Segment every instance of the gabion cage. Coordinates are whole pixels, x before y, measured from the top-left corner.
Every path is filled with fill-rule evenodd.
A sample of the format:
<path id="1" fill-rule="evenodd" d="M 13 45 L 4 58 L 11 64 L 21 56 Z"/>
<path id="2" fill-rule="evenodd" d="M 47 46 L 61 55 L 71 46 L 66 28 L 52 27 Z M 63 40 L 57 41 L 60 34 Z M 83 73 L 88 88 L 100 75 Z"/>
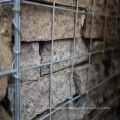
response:
<path id="1" fill-rule="evenodd" d="M 104 56 L 106 52 L 110 52 L 109 56 L 111 61 L 107 64 L 110 64 L 110 68 L 108 69 L 112 68 L 113 57 L 115 52 L 119 52 L 120 46 L 115 44 L 117 37 L 115 37 L 120 35 L 117 31 L 117 27 L 119 26 L 119 22 L 118 22 L 120 18 L 119 13 L 119 0 L 117 0 L 116 13 L 116 15 L 110 14 L 108 8 L 109 4 L 109 0 L 106 0 L 106 6 L 100 6 L 106 9 L 104 13 L 96 13 L 96 9 L 95 8 L 97 0 L 91 0 L 92 6 L 92 11 L 87 12 L 81 9 L 79 9 L 79 0 L 76 0 L 76 2 L 75 9 L 71 9 L 63 7 L 56 5 L 56 1 L 54 0 L 50 2 L 52 3 L 44 3 L 44 1 L 40 2 L 36 1 L 20 0 L 2 0 L 0 2 L 3 6 L 6 5 L 14 5 L 13 11 L 14 13 L 14 17 L 13 22 L 15 34 L 14 32 L 14 48 L 13 46 L 14 59 L 11 70 L 3 72 L 0 72 L 0 76 L 8 75 L 8 74 L 12 75 L 15 79 L 15 89 L 11 95 L 12 100 L 15 92 L 15 120 L 21 120 L 21 113 L 22 115 L 21 108 L 21 87 L 22 81 L 21 74 L 29 70 L 30 70 L 43 67 L 49 65 L 50 69 L 49 90 L 49 111 L 46 115 L 45 113 L 41 118 L 37 118 L 40 120 L 43 120 L 47 118 L 51 120 L 53 120 L 52 115 L 61 109 L 64 109 L 65 106 L 69 106 L 67 108 L 69 112 L 68 116 L 69 120 L 73 120 L 72 115 L 72 110 L 76 109 L 80 111 L 81 113 L 81 109 L 76 107 L 85 100 L 85 108 L 81 108 L 86 110 L 85 111 L 85 115 L 84 119 L 88 120 L 90 119 L 94 120 L 99 119 L 100 119 L 101 114 L 105 113 L 105 116 L 109 116 L 109 111 L 105 109 L 109 108 L 120 100 L 119 89 L 119 74 L 120 76 L 119 65 L 120 63 L 118 63 L 117 68 L 118 69 L 116 73 L 112 74 L 112 71 L 110 76 L 104 77 L 103 76 L 103 72 Z M 29 5 L 47 8 L 50 8 L 52 11 L 51 40 L 51 57 L 50 62 L 24 68 L 21 68 L 21 51 L 21 41 L 22 37 L 21 28 L 21 20 L 20 22 L 21 14 L 21 5 L 25 5 L 23 4 Z M 72 45 L 73 50 L 72 52 L 72 56 L 68 58 L 57 60 L 53 60 L 54 55 L 55 25 L 55 13 L 57 10 L 66 11 L 71 13 L 75 13 L 74 30 L 73 29 L 74 37 L 74 41 Z M 71 61 L 70 87 L 70 94 L 68 98 L 66 101 L 55 108 L 52 105 L 52 97 L 53 81 L 52 83 L 53 75 L 53 66 L 58 63 L 64 62 L 67 61 Z M 90 36 L 91 36 L 89 40 L 87 39 L 88 44 L 87 44 L 89 48 L 88 53 L 84 53 L 80 55 L 76 56 L 76 47 L 77 31 L 79 14 L 83 14 L 86 16 L 91 17 L 92 21 L 89 29 L 90 29 Z M 86 55 L 88 59 L 87 61 L 88 65 L 87 74 L 86 78 L 87 78 L 85 91 L 81 94 L 77 94 L 73 95 L 73 84 L 74 74 L 75 60 L 78 59 L 86 57 Z M 93 38 L 94 30 L 94 20 L 96 16 L 103 17 L 104 17 L 104 24 L 102 24 L 104 28 L 104 31 L 102 31 L 103 38 L 102 41 L 102 48 L 101 50 L 93 51 L 93 45 L 92 47 L 94 36 Z M 100 68 L 100 74 L 98 83 L 90 87 L 90 83 L 89 82 L 91 74 L 90 69 L 92 57 L 93 56 L 100 53 L 101 57 L 99 60 L 101 65 Z M 103 95 L 103 90 L 106 85 L 108 89 L 112 89 L 111 86 L 111 79 L 115 79 L 113 78 L 117 79 L 113 82 L 116 82 L 115 97 L 106 104 L 99 106 L 100 104 L 100 95 Z M 112 32 L 108 33 L 107 32 L 107 31 L 108 20 L 113 18 L 114 20 L 114 36 L 110 47 L 106 49 L 106 39 L 107 33 L 110 36 Z M 91 107 L 88 105 L 91 97 L 95 96 L 93 95 L 97 95 L 97 102 L 98 108 L 96 105 L 96 109 L 100 109 L 98 111 L 93 114 L 92 118 L 88 115 L 89 111 L 88 107 Z M 120 119 L 118 107 L 115 107 L 116 111 L 116 119 Z M 73 104 L 74 101 L 77 101 L 76 104 Z M 117 59 L 120 60 L 119 56 Z M 42 44 L 42 42 L 39 43 Z M 89 5 L 88 8 L 90 7 Z M 98 30 L 99 32 L 99 27 Z M 67 48 L 67 43 L 66 46 Z"/>

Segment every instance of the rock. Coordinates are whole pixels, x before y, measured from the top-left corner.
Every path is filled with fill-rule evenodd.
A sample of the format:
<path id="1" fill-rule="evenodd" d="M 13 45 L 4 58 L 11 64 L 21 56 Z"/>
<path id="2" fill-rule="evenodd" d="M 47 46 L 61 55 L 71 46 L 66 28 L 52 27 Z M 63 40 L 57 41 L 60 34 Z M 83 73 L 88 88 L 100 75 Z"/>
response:
<path id="1" fill-rule="evenodd" d="M 77 120 L 75 119 L 79 120 L 83 120 L 84 116 L 85 118 L 86 108 L 85 110 L 86 106 L 86 99 L 82 101 L 75 107 L 74 106 L 81 100 L 86 96 L 82 96 L 82 98 L 79 98 L 79 99 L 72 102 L 72 108 L 74 109 L 71 109 L 71 114 L 72 120 Z M 70 118 L 70 109 L 68 109 L 69 105 L 68 103 L 67 105 L 63 107 L 59 110 L 52 114 L 52 120 L 57 120 L 55 119 L 60 120 L 69 120 Z M 97 101 L 96 96 L 92 97 L 88 100 L 88 107 L 91 108 L 93 108 L 97 106 Z M 42 118 L 44 116 L 50 112 L 48 111 L 45 112 L 39 115 L 32 120 L 38 120 Z M 57 107 L 65 103 L 67 101 L 64 101 L 64 102 L 55 107 L 55 108 L 59 108 Z M 90 113 L 94 110 L 93 109 L 89 109 L 88 112 L 89 113 Z M 49 120 L 49 117 L 48 117 L 46 118 L 45 119 L 45 120 Z"/>
<path id="2" fill-rule="evenodd" d="M 12 54 L 10 46 L 11 40 L 12 42 L 11 35 L 12 27 L 11 29 L 12 22 L 10 18 L 12 17 L 11 11 L 11 7 L 10 6 L 6 7 L 7 6 L 1 6 L 0 4 L 0 72 L 5 72 L 11 70 L 12 60 Z M 5 96 L 6 94 L 6 91 L 8 84 L 9 75 L 4 75 L 6 76 L 0 76 L 0 103 Z M 9 18 L 10 13 L 11 15 Z"/>
<path id="3" fill-rule="evenodd" d="M 39 43 L 36 42 L 32 43 L 22 43 L 21 49 L 22 47 L 21 62 L 21 67 L 24 68 L 30 67 L 33 66 L 40 65 L 40 62 L 41 58 L 39 54 Z M 21 76 L 23 81 L 24 81 L 39 80 L 40 78 L 40 69 L 38 66 L 38 68 L 27 70 L 29 71 L 23 71 Z"/>
<path id="4" fill-rule="evenodd" d="M 43 77 L 38 80 L 35 81 L 23 82 L 21 86 L 21 96 L 22 100 L 21 104 L 22 114 L 22 120 L 26 119 L 29 120 L 35 117 L 36 115 L 41 113 L 49 109 L 49 102 L 50 92 L 49 94 L 50 88 L 50 75 Z M 70 97 L 70 82 L 71 69 L 69 68 L 64 70 L 63 70 L 53 74 L 52 79 L 52 108 L 56 106 L 58 104 L 64 101 Z M 11 94 L 14 87 L 14 84 L 10 84 L 8 88 L 8 98 L 10 99 Z M 11 110 L 14 115 L 14 98 L 11 102 Z M 74 96 L 75 92 L 74 83 L 73 85 L 72 93 Z"/>
<path id="5" fill-rule="evenodd" d="M 95 13 L 97 13 L 106 14 L 107 2 L 106 0 L 98 0 L 100 1 L 95 1 Z M 117 7 L 117 2 L 119 1 L 116 0 L 112 1 L 114 0 L 109 0 L 108 3 L 108 14 L 111 15 L 116 15 Z M 89 3 L 89 7 L 87 6 L 86 10 L 92 12 L 93 12 L 94 1 L 92 0 L 90 0 Z"/>
<path id="6" fill-rule="evenodd" d="M 86 113 L 86 109 L 87 99 L 84 100 L 78 104 L 75 108 L 75 109 L 70 110 L 72 111 L 72 120 L 83 120 L 84 116 L 85 118 Z M 97 107 L 97 98 L 96 97 L 98 96 L 95 96 L 88 99 L 88 106 L 87 107 L 92 109 L 88 109 L 88 114 L 89 114 L 93 111 L 92 107 L 93 108 Z M 73 105 L 77 105 L 75 104 L 77 103 L 84 98 L 79 98 L 78 100 L 73 103 Z"/>
<path id="7" fill-rule="evenodd" d="M 104 37 L 105 23 L 105 17 L 101 16 L 95 16 L 94 18 L 93 27 L 92 38 L 95 39 L 103 39 Z M 107 19 L 106 32 L 106 37 L 105 35 L 106 41 L 109 41 L 114 38 L 115 23 L 115 18 L 109 18 Z M 83 28 L 82 30 L 82 34 L 81 36 L 85 38 L 91 38 L 91 32 L 92 24 L 92 20 L 93 20 L 91 15 L 86 15 L 85 22 L 83 23 L 85 23 Z"/>
<path id="8" fill-rule="evenodd" d="M 55 3 L 60 5 L 67 6 L 72 6 L 76 7 L 77 3 L 75 0 L 55 0 Z M 89 3 L 89 0 L 79 0 L 78 2 L 78 6 L 81 8 L 86 8 Z M 49 3 L 53 3 L 53 1 L 49 0 L 38 0 L 36 1 L 47 3 L 45 2 Z"/>
<path id="9" fill-rule="evenodd" d="M 101 64 L 102 57 L 102 53 L 95 53 L 97 54 L 93 54 L 91 57 L 91 63 L 94 64 Z M 93 41 L 92 46 L 92 52 L 99 51 L 101 51 L 103 49 L 102 42 L 103 41 Z M 112 51 L 112 50 L 108 51 L 105 51 L 104 53 L 104 57 L 103 61 L 107 61 L 111 59 Z M 119 55 L 120 49 L 116 49 L 115 51 L 114 49 L 113 55 L 113 59 L 115 59 L 119 57 Z M 105 49 L 109 48 L 113 47 L 112 46 L 111 42 L 107 41 L 105 45 Z M 116 40 L 116 45 L 120 45 L 119 44 L 120 41 Z"/>
<path id="10" fill-rule="evenodd" d="M 117 83 L 116 85 L 117 81 L 117 78 L 114 78 L 112 79 L 108 82 L 105 84 L 104 85 L 103 95 L 106 99 L 107 98 L 116 93 L 116 89 Z M 109 84 L 109 85 L 108 86 L 108 84 Z"/>
<path id="11" fill-rule="evenodd" d="M 110 60 L 109 66 L 106 66 L 106 70 L 109 76 L 111 76 L 117 74 L 119 71 L 120 66 L 120 62 L 119 58 L 112 58 L 112 65 Z"/>
<path id="12" fill-rule="evenodd" d="M 85 65 L 81 67 L 82 66 L 79 66 L 75 67 L 74 70 L 74 77 L 73 75 L 74 79 L 73 78 L 74 82 L 77 94 L 81 94 L 85 93 L 85 92 L 87 89 L 86 85 L 87 87 L 88 73 L 88 64 Z M 94 86 L 100 81 L 101 71 L 101 66 L 99 65 L 90 65 L 89 84 L 88 88 L 92 88 Z M 102 69 L 103 78 L 104 78 L 104 74 L 105 70 L 103 65 L 102 67 L 103 71 Z"/>
<path id="13" fill-rule="evenodd" d="M 61 60 L 73 57 L 73 47 L 74 43 L 73 39 L 70 39 L 66 40 L 60 40 L 54 41 L 53 50 L 53 61 Z M 41 47 L 40 50 L 41 60 L 41 64 L 50 62 L 51 60 L 51 42 L 46 42 L 42 43 L 44 44 L 40 43 Z M 84 39 L 80 38 L 78 39 L 76 39 L 75 54 L 75 56 L 78 56 L 88 53 L 88 51 L 87 47 L 84 42 Z M 53 64 L 53 72 L 60 71 L 58 70 L 64 69 L 68 67 L 72 66 L 72 60 L 65 60 L 67 61 L 63 61 L 58 63 Z M 46 75 L 44 74 L 49 74 L 50 72 L 50 65 L 46 65 L 48 66 L 41 67 L 41 76 Z M 86 61 L 87 59 L 88 61 L 88 56 L 84 57 L 78 58 L 74 60 L 74 65 L 76 65 Z"/>
<path id="14" fill-rule="evenodd" d="M 35 41 L 48 41 L 52 40 L 52 9 L 50 8 L 41 7 L 37 6 L 29 5 L 22 5 L 21 8 L 21 27 L 22 37 L 22 41 L 28 41 L 26 42 Z M 57 10 L 56 8 L 55 12 L 54 29 L 54 40 L 60 39 L 73 38 L 74 38 L 75 20 L 75 13 L 62 10 Z M 80 37 L 81 27 L 82 26 L 84 22 L 85 16 L 84 14 L 78 14 L 78 19 L 77 32 L 76 37 Z M 70 7 L 65 7 L 68 8 L 72 8 Z"/>
<path id="15" fill-rule="evenodd" d="M 0 120 L 11 120 L 10 116 L 8 114 L 2 106 L 0 103 Z"/>

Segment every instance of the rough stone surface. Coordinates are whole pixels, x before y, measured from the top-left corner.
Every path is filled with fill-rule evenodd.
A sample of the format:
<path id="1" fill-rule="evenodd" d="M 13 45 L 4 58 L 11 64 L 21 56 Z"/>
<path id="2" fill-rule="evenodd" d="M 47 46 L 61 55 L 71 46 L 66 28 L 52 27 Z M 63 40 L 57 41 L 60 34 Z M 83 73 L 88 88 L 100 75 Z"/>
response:
<path id="1" fill-rule="evenodd" d="M 107 0 L 98 0 L 96 1 L 95 2 L 95 13 L 99 13 L 106 14 L 107 2 Z M 117 7 L 117 0 L 112 1 L 114 0 L 109 0 L 108 3 L 108 14 L 111 15 L 116 15 Z M 87 6 L 86 10 L 92 12 L 93 12 L 94 1 L 92 0 L 90 0 L 89 5 L 89 7 Z"/>
<path id="2" fill-rule="evenodd" d="M 91 58 L 91 63 L 94 64 L 101 64 L 102 56 L 102 51 L 101 53 L 97 53 L 92 55 Z M 93 41 L 92 46 L 92 52 L 97 51 L 101 51 L 103 48 L 103 42 L 101 41 Z M 111 59 L 112 51 L 112 50 L 108 51 L 105 51 L 103 55 L 104 55 L 103 57 L 103 59 L 104 57 L 103 62 L 106 61 L 110 60 Z M 113 51 L 113 59 L 112 57 L 113 61 L 113 65 L 115 60 L 117 62 L 116 58 L 117 59 L 119 56 L 120 49 L 119 48 Z M 105 44 L 105 49 L 110 48 L 112 48 L 113 47 L 111 42 L 107 41 Z M 120 40 L 119 42 L 119 40 L 116 40 L 116 45 L 114 46 L 119 45 Z"/>
<path id="3" fill-rule="evenodd" d="M 85 110 L 87 102 L 86 98 L 85 100 L 84 100 L 78 104 L 75 108 L 75 109 L 72 110 L 72 120 L 83 120 L 84 116 L 85 118 L 86 112 L 86 108 Z M 88 99 L 88 106 L 87 107 L 90 108 L 88 107 L 93 108 L 97 106 L 97 96 L 95 96 Z M 75 104 L 78 103 L 81 99 L 81 98 L 76 101 L 74 101 L 73 105 L 77 105 Z M 91 113 L 92 109 L 88 109 L 88 114 Z"/>
<path id="4" fill-rule="evenodd" d="M 116 86 L 117 86 L 117 78 L 112 79 L 109 81 L 109 83 L 108 82 L 106 84 L 104 84 L 105 86 L 103 91 L 103 95 L 106 98 L 110 97 L 111 95 L 115 94 L 116 91 Z M 108 84 L 109 84 L 109 85 Z M 108 86 L 107 86 L 108 85 Z"/>
<path id="5" fill-rule="evenodd" d="M 120 59 L 118 58 L 114 58 L 113 57 L 112 62 L 111 64 L 111 60 L 109 66 L 106 67 L 107 72 L 109 76 L 111 76 L 115 74 L 119 74 L 118 73 L 120 69 Z"/>
<path id="6" fill-rule="evenodd" d="M 61 60 L 66 59 L 72 57 L 73 57 L 73 49 L 74 41 L 73 39 L 70 39 L 66 40 L 62 40 L 54 41 L 53 50 L 53 61 Z M 40 42 L 41 46 L 40 50 L 41 56 L 41 64 L 50 62 L 51 60 L 51 42 L 47 42 L 43 44 L 41 43 Z M 87 47 L 84 42 L 84 39 L 80 38 L 78 39 L 76 39 L 75 52 L 75 56 L 78 56 L 88 53 L 88 51 Z M 59 70 L 64 69 L 68 67 L 72 66 L 72 60 L 66 60 L 68 61 L 64 61 L 57 63 L 53 64 L 53 69 L 52 71 L 54 72 Z M 86 62 L 84 61 L 88 60 L 88 56 L 84 57 L 78 58 L 74 60 L 74 65 L 80 64 L 82 62 Z M 42 67 L 41 68 L 41 75 L 48 74 L 50 73 L 50 65 Z"/>
<path id="7" fill-rule="evenodd" d="M 4 72 L 9 70 L 11 69 L 12 59 L 12 54 L 10 46 L 11 40 L 12 42 L 11 35 L 11 28 L 12 22 L 10 18 L 12 17 L 11 11 L 11 7 L 10 6 L 6 7 L 7 6 L 1 6 L 0 4 L 0 72 Z M 8 84 L 9 75 L 4 75 L 6 76 L 0 76 L 0 101 L 2 101 L 2 100 L 6 94 L 6 91 Z M 10 13 L 11 15 L 9 18 Z"/>
<path id="8" fill-rule="evenodd" d="M 76 0 L 56 0 L 55 3 L 58 4 L 65 6 L 76 6 L 77 4 Z M 89 3 L 89 0 L 79 0 L 78 2 L 78 6 L 82 8 L 86 8 Z M 53 3 L 53 1 L 51 0 L 38 0 L 36 1 L 43 2 Z"/>
<path id="9" fill-rule="evenodd" d="M 22 120 L 26 119 L 29 120 L 35 117 L 36 115 L 41 113 L 48 109 L 49 109 L 49 101 L 50 93 L 49 95 L 50 87 L 50 75 L 45 77 L 44 77 L 36 81 L 28 82 L 23 82 L 21 88 L 22 106 L 21 104 L 22 114 Z M 70 97 L 70 82 L 71 69 L 68 68 L 68 69 L 63 70 L 54 74 L 53 73 L 52 80 L 52 107 L 54 107 L 58 104 L 64 101 L 68 98 Z M 14 87 L 13 86 L 15 85 L 11 84 L 8 88 L 8 98 L 10 99 L 11 94 Z M 14 98 L 11 102 L 11 110 L 13 114 L 14 112 Z M 73 85 L 72 93 L 74 96 L 75 92 L 74 83 Z"/>
<path id="10" fill-rule="evenodd" d="M 93 23 L 93 27 L 92 38 L 95 39 L 103 39 L 104 37 L 105 23 L 105 17 L 101 16 L 95 16 L 94 19 Z M 85 22 L 83 23 L 85 23 L 83 28 L 82 30 L 82 34 L 81 36 L 85 38 L 91 38 L 91 34 L 92 22 L 93 19 L 91 15 L 86 15 Z M 115 18 L 108 18 L 107 21 L 106 29 L 106 33 L 105 37 L 107 41 L 109 41 L 114 38 L 115 23 Z"/>
<path id="11" fill-rule="evenodd" d="M 46 8 L 37 6 L 27 5 L 22 5 L 21 8 L 21 27 L 22 37 L 22 41 L 28 41 L 26 42 L 33 41 L 48 41 L 52 40 L 52 9 L 50 8 Z M 75 22 L 75 13 L 61 10 L 57 10 L 55 11 L 54 28 L 54 40 L 58 39 L 73 38 L 74 38 Z M 81 14 L 78 14 L 78 19 L 77 32 L 76 37 L 80 37 L 81 26 L 83 25 L 84 21 L 85 15 Z"/>
<path id="12" fill-rule="evenodd" d="M 86 100 L 84 100 L 81 102 L 75 107 L 73 107 L 75 105 L 81 100 L 83 99 L 81 98 L 82 99 L 78 98 L 80 99 L 74 101 L 73 103 L 72 101 L 72 105 L 73 110 L 72 108 L 71 113 L 72 120 L 83 120 L 84 116 L 85 118 L 86 108 L 85 110 L 86 106 L 86 102 L 87 102 Z M 52 120 L 57 120 L 55 119 L 60 120 L 69 120 L 70 118 L 70 110 L 68 109 L 69 105 L 69 104 L 63 107 L 59 110 L 52 114 Z M 88 102 L 88 107 L 92 107 L 92 108 L 97 106 L 97 101 L 96 96 L 92 97 L 88 100 Z M 38 120 L 44 116 L 45 115 L 49 113 L 50 112 L 46 112 L 42 114 L 37 116 L 34 120 Z M 92 109 L 90 109 L 89 108 L 88 113 L 91 113 L 92 111 Z M 45 120 L 49 120 L 49 117 L 48 117 L 46 118 L 45 119 Z M 54 107 L 56 108 L 59 106 Z M 63 104 L 66 102 L 62 103 Z"/>
<path id="13" fill-rule="evenodd" d="M 87 87 L 88 75 L 88 64 L 87 64 L 83 66 L 82 67 L 78 66 L 74 68 L 74 77 L 73 75 L 74 79 L 73 78 L 75 86 L 76 92 L 77 94 L 81 94 L 85 93 L 85 92 L 87 89 L 86 85 Z M 102 67 L 103 71 L 102 69 L 102 73 L 101 75 L 101 69 L 100 71 L 101 67 L 100 65 L 96 65 L 96 66 L 94 65 L 90 65 L 89 83 L 88 88 L 90 88 L 96 85 L 100 80 L 100 76 L 103 74 L 104 75 L 105 70 L 103 65 Z M 104 76 L 103 77 L 104 79 Z"/>
<path id="14" fill-rule="evenodd" d="M 0 105 L 0 120 L 11 120 L 11 118 L 10 117 L 1 104 Z"/>
<path id="15" fill-rule="evenodd" d="M 25 68 L 34 66 L 39 65 L 40 65 L 40 62 L 41 58 L 39 54 L 39 43 L 36 42 L 32 43 L 22 43 L 21 49 L 22 47 L 21 62 L 21 68 Z M 22 80 L 25 81 L 38 80 L 40 77 L 40 68 L 34 68 L 36 69 L 32 69 L 25 71 L 22 72 Z"/>

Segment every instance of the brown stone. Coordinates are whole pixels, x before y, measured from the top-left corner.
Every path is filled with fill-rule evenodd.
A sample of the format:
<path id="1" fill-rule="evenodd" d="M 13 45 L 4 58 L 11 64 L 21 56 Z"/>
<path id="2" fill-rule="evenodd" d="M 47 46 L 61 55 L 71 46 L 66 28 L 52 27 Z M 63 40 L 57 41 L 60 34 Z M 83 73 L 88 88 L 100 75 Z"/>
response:
<path id="1" fill-rule="evenodd" d="M 0 103 L 0 120 L 11 120 L 10 116 L 8 114 L 2 106 Z"/>
<path id="2" fill-rule="evenodd" d="M 35 66 L 40 65 L 41 57 L 39 54 L 39 43 L 37 42 L 33 42 L 35 43 L 22 43 L 21 46 L 22 51 L 21 58 L 21 68 L 26 68 Z M 38 67 L 39 68 L 32 69 L 25 71 L 22 72 L 21 76 L 23 81 L 27 81 L 36 80 L 40 79 L 40 68 Z"/>
<path id="3" fill-rule="evenodd" d="M 72 39 L 69 39 L 65 40 L 60 40 L 54 41 L 53 50 L 53 61 L 56 61 L 66 59 L 73 57 L 74 40 Z M 42 64 L 47 63 L 51 61 L 51 47 L 52 43 L 50 42 L 44 42 L 42 43 L 41 41 L 40 46 L 41 46 L 40 49 L 41 61 L 40 63 Z M 89 53 L 88 52 L 88 49 L 85 43 L 85 40 L 81 38 L 77 38 L 79 39 L 76 39 L 75 50 L 75 57 L 78 56 L 85 54 Z M 53 64 L 52 71 L 53 72 L 55 72 L 72 66 L 72 60 L 68 60 L 64 61 Z M 50 65 L 46 65 L 46 66 L 41 67 L 41 76 L 48 74 L 50 74 Z M 88 60 L 88 56 L 84 56 L 86 57 L 82 57 L 75 59 L 74 60 L 74 65 L 76 65 Z"/>
<path id="4" fill-rule="evenodd" d="M 51 77 L 49 74 L 48 76 L 42 77 L 38 80 L 35 81 L 23 82 L 21 86 L 21 97 L 22 99 L 21 104 L 22 116 L 22 120 L 27 119 L 31 119 L 35 117 L 36 115 L 41 113 L 49 109 L 50 93 L 50 81 Z M 71 69 L 69 68 L 64 70 L 63 70 L 53 74 L 52 79 L 52 89 L 51 96 L 52 94 L 51 100 L 52 104 L 52 108 L 56 106 L 58 104 L 64 101 L 70 97 L 70 90 L 71 76 L 70 78 L 71 73 Z M 8 97 L 10 100 L 10 97 L 14 88 L 14 84 L 12 84 L 8 86 Z M 9 102 L 11 102 L 11 110 L 14 116 L 14 99 L 13 99 Z M 72 93 L 74 96 L 75 92 L 74 83 L 72 89 Z"/>
<path id="5" fill-rule="evenodd" d="M 73 75 L 74 79 L 73 78 L 75 86 L 75 87 L 77 94 L 81 94 L 85 93 L 85 92 L 87 89 L 88 73 L 88 64 L 85 65 L 81 66 L 79 66 L 75 67 L 74 70 L 74 77 Z M 103 79 L 104 77 L 104 70 L 105 72 L 104 66 L 102 66 L 102 70 L 103 68 L 102 73 L 101 75 L 101 69 L 100 71 L 101 67 L 100 65 L 90 65 L 90 69 L 89 80 L 88 88 L 90 88 L 96 85 L 100 81 L 100 77 L 103 73 Z"/>
<path id="6" fill-rule="evenodd" d="M 76 0 L 55 0 L 55 3 L 60 5 L 67 6 L 76 6 L 77 4 Z M 78 6 L 81 8 L 86 8 L 89 3 L 89 0 L 78 0 Z M 53 0 L 38 0 L 36 1 L 47 3 L 45 2 L 49 3 L 53 3 Z"/>
<path id="7" fill-rule="evenodd" d="M 105 17 L 101 16 L 96 16 L 94 17 L 93 26 L 93 30 L 92 35 L 91 37 L 92 23 L 93 17 L 90 15 L 86 15 L 85 23 L 82 31 L 82 37 L 86 38 L 90 38 L 92 37 L 94 39 L 102 39 L 104 38 L 105 24 Z M 107 40 L 109 41 L 114 38 L 115 23 L 115 18 L 108 18 L 107 21 L 106 29 L 106 33 L 105 38 L 107 42 Z"/>
<path id="8" fill-rule="evenodd" d="M 52 40 L 52 9 L 50 8 L 46 8 L 37 6 L 27 5 L 22 5 L 21 8 L 21 27 L 22 37 L 22 41 L 28 41 L 26 42 L 35 41 L 48 41 Z M 54 40 L 60 39 L 73 38 L 74 38 L 75 24 L 75 13 L 62 10 L 55 10 L 54 30 Z M 80 37 L 81 27 L 82 26 L 84 21 L 85 15 L 81 14 L 78 15 L 78 19 L 77 32 L 76 37 Z M 70 8 L 69 6 L 68 8 Z"/>

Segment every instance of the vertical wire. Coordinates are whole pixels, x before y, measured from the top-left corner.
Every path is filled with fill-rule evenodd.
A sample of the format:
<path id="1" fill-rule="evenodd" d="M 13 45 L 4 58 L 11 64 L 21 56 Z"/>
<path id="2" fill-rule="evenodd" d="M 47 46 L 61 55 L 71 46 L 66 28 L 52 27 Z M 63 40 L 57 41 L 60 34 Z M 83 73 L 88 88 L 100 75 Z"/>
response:
<path id="1" fill-rule="evenodd" d="M 21 1 L 19 0 L 15 0 L 14 3 L 14 9 L 13 9 L 15 13 L 14 16 L 15 33 L 15 41 L 14 52 L 16 53 L 15 56 L 15 69 L 17 70 L 16 74 L 15 85 L 15 120 L 21 120 L 21 79 L 20 81 L 21 77 L 21 60 L 20 56 L 21 48 L 21 41 L 20 26 L 20 9 Z"/>
<path id="2" fill-rule="evenodd" d="M 116 32 L 116 28 L 118 23 L 117 23 L 119 11 L 119 3 L 120 5 L 119 0 L 117 2 L 117 9 L 116 20 L 115 31 L 114 35 L 114 39 L 115 41 Z M 119 81 L 118 83 L 120 76 L 118 74 L 116 84 L 116 98 L 118 94 L 118 87 Z M 119 72 L 120 70 L 120 57 L 117 59 L 119 59 L 118 66 L 118 71 L 116 72 Z M 117 116 L 117 106 L 116 108 L 116 118 Z M 113 52 L 112 50 L 112 54 L 111 59 L 113 56 Z M 112 60 L 111 62 L 111 69 L 112 67 Z M 113 48 L 114 46 L 114 40 L 113 42 Z"/>
<path id="3" fill-rule="evenodd" d="M 78 0 L 77 1 L 76 13 L 75 24 L 75 29 L 74 33 L 75 31 L 74 36 L 74 42 L 73 53 L 72 66 L 72 74 L 71 79 L 70 92 L 70 98 L 69 99 L 71 100 L 73 96 L 72 95 L 72 90 L 73 78 L 74 64 L 75 50 L 76 38 L 77 26 L 78 12 Z M 70 110 L 70 113 L 69 114 L 70 120 L 72 120 L 72 116 L 70 115 L 72 114 L 71 111 L 72 113 L 71 108 L 71 101 L 69 106 Z"/>
<path id="4" fill-rule="evenodd" d="M 52 71 L 53 63 L 52 65 L 53 59 L 53 51 L 54 37 L 54 25 L 55 11 L 55 0 L 53 0 L 53 12 L 52 25 L 52 43 L 51 56 L 51 73 L 50 86 L 50 120 L 51 120 L 51 114 L 52 100 Z"/>
<path id="5" fill-rule="evenodd" d="M 89 52 L 90 50 L 89 55 L 88 68 L 88 74 L 86 86 L 87 102 L 86 100 L 86 117 L 85 115 L 86 119 L 87 120 L 88 108 L 87 110 L 88 104 L 88 93 L 89 85 L 90 71 L 91 55 L 92 42 L 93 28 L 94 20 L 95 6 L 95 0 L 94 0 L 93 5 L 93 12 L 92 17 L 92 21 L 91 25 L 92 23 L 91 30 L 91 34 L 90 43 L 90 47 Z"/>
<path id="6" fill-rule="evenodd" d="M 103 72 L 103 68 L 102 65 L 103 67 L 104 55 L 105 46 L 106 36 L 106 31 L 107 25 L 108 11 L 108 6 L 109 0 L 107 0 L 106 12 L 105 21 L 105 25 L 104 32 L 103 45 L 102 54 L 101 58 L 102 56 L 101 61 L 101 67 L 100 71 L 101 69 L 100 74 L 100 81 L 101 83 L 103 77 L 102 70 Z M 100 94 L 98 100 L 98 102 L 100 98 Z M 101 87 L 103 87 L 102 85 Z M 100 88 L 99 87 L 99 89 L 100 89 Z M 101 92 L 101 94 L 102 94 L 102 93 Z"/>
<path id="7" fill-rule="evenodd" d="M 117 0 L 117 4 L 116 9 L 117 7 L 116 12 L 116 17 L 115 24 L 114 35 L 112 45 L 112 50 L 111 57 L 110 70 L 111 75 L 113 73 L 112 64 L 112 60 L 114 56 L 113 57 L 114 50 L 115 44 L 114 46 L 115 42 L 116 33 L 117 25 L 118 14 L 119 6 L 119 0 Z M 108 87 L 109 89 L 111 88 L 109 87 Z M 109 93 L 108 93 L 109 95 L 111 94 Z M 110 80 L 109 83 L 110 85 Z M 117 85 L 116 88 L 117 90 Z M 118 77 L 118 79 L 119 79 L 119 78 Z"/>
<path id="8" fill-rule="evenodd" d="M 114 50 L 115 44 L 114 46 L 115 42 L 116 33 L 117 25 L 118 14 L 119 6 L 119 0 L 117 0 L 117 4 L 118 3 L 116 7 L 117 7 L 116 15 L 115 28 L 114 32 L 114 36 L 112 44 L 112 49 L 111 58 L 111 62 L 110 66 L 111 70 L 111 74 L 113 71 L 112 66 L 112 62 Z"/>

